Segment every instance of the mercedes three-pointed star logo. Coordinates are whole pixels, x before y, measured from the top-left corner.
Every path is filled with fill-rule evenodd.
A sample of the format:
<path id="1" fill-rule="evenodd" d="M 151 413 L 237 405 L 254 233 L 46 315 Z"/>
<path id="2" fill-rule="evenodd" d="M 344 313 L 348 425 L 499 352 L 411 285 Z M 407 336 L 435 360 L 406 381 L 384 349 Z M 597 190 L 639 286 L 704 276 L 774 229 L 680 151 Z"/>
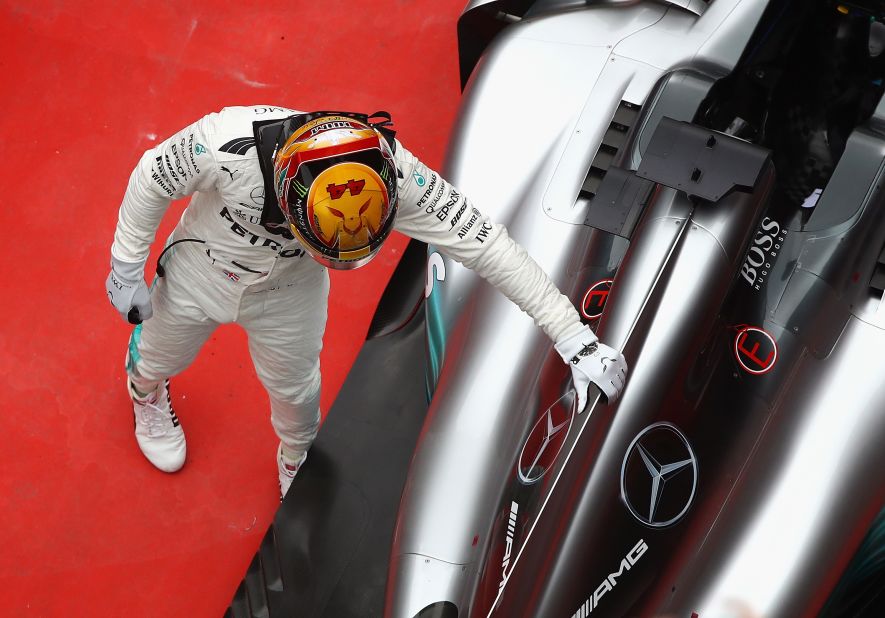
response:
<path id="1" fill-rule="evenodd" d="M 674 424 L 661 422 L 648 426 L 634 438 L 627 450 L 622 463 L 620 484 L 622 500 L 633 516 L 647 526 L 661 528 L 674 524 L 682 518 L 691 506 L 697 486 L 698 466 L 697 458 L 684 434 Z"/>
<path id="2" fill-rule="evenodd" d="M 566 440 L 574 415 L 574 405 L 571 397 L 564 396 L 545 411 L 540 417 L 530 432 L 520 454 L 517 469 L 518 479 L 525 484 L 532 484 L 541 479 L 553 465 Z"/>

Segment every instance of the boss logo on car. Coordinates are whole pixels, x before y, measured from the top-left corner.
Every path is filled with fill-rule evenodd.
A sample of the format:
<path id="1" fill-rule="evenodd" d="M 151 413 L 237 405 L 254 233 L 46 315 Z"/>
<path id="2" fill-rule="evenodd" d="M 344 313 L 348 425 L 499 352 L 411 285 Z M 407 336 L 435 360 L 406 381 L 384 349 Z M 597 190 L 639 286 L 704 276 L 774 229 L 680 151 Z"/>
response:
<path id="1" fill-rule="evenodd" d="M 764 283 L 771 268 L 771 263 L 778 254 L 787 232 L 778 222 L 765 216 L 755 236 L 741 269 L 741 276 L 754 289 L 758 291 Z"/>

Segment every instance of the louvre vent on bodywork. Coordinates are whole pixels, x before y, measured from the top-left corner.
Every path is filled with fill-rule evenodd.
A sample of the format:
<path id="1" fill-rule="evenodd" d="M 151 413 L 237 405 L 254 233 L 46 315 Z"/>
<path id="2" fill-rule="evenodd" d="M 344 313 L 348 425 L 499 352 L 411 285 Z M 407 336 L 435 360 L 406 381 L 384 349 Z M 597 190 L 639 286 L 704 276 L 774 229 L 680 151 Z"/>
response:
<path id="1" fill-rule="evenodd" d="M 879 254 L 870 282 L 870 293 L 875 296 L 881 298 L 885 292 L 885 247 L 884 245 Z"/>
<path id="2" fill-rule="evenodd" d="M 629 131 L 635 122 L 640 110 L 639 106 L 625 101 L 621 101 L 605 134 L 596 155 L 591 163 L 590 168 L 578 196 L 589 200 L 595 196 L 607 171 L 626 142 Z"/>

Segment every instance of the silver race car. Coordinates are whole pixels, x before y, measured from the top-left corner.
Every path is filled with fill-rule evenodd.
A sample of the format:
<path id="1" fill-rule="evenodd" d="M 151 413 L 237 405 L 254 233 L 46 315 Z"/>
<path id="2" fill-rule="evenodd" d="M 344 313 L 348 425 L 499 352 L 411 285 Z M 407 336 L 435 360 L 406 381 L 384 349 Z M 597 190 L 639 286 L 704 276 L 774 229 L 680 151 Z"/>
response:
<path id="1" fill-rule="evenodd" d="M 368 339 L 303 470 L 299 474 L 231 605 L 229 616 L 386 616 L 402 618 L 649 616 L 686 618 L 885 615 L 885 103 L 885 2 L 722 0 L 472 1 L 459 21 L 460 62 L 466 92 L 444 174 L 517 238 L 570 297 L 604 342 L 622 349 L 630 366 L 626 391 L 612 406 L 596 391 L 584 411 L 577 411 L 569 372 L 540 330 L 495 290 L 429 247 L 411 244 L 379 306 Z"/>

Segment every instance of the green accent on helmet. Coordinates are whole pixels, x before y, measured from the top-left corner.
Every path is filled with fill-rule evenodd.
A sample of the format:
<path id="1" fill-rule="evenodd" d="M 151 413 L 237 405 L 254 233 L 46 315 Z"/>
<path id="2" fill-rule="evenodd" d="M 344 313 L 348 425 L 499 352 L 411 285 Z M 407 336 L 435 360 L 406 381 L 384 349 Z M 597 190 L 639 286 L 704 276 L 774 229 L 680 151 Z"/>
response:
<path id="1" fill-rule="evenodd" d="M 293 178 L 292 185 L 297 193 L 303 198 L 307 197 L 308 192 L 307 188 L 299 182 Z"/>

